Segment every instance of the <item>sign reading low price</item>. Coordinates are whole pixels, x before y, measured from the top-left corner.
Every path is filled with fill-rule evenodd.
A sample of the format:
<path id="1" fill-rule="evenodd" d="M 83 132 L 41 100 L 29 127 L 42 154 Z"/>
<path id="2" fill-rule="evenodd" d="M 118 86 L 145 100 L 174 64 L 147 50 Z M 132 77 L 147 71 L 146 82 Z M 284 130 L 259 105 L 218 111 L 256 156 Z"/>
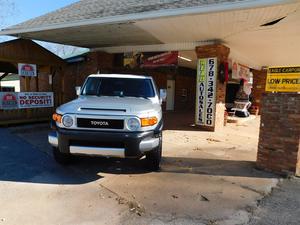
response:
<path id="1" fill-rule="evenodd" d="M 22 92 L 18 94 L 19 98 L 18 101 L 19 105 L 19 108 L 36 108 L 53 107 L 53 93 L 51 92 Z"/>
<path id="2" fill-rule="evenodd" d="M 300 66 L 295 66 L 297 67 L 272 67 L 268 68 L 268 71 L 266 85 L 266 91 L 269 92 L 300 92 Z"/>

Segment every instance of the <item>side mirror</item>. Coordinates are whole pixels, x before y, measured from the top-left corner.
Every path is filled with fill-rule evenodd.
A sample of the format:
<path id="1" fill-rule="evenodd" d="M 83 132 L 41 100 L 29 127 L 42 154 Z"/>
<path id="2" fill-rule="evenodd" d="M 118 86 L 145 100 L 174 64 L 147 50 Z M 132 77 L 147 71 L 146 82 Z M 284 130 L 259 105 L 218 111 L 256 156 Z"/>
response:
<path id="1" fill-rule="evenodd" d="M 76 91 L 76 95 L 79 96 L 81 92 L 81 87 L 80 86 L 76 86 L 75 89 Z"/>
<path id="2" fill-rule="evenodd" d="M 167 95 L 167 90 L 165 89 L 160 89 L 160 101 L 161 103 L 166 101 Z"/>

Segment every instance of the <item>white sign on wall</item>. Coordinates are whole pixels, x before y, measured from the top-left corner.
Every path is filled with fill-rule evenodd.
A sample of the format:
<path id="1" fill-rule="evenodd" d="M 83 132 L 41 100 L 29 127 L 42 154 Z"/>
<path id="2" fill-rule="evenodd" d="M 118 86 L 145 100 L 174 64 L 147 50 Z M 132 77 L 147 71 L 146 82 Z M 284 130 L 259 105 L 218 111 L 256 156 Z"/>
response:
<path id="1" fill-rule="evenodd" d="M 25 108 L 36 108 L 53 107 L 53 93 L 51 92 L 20 92 L 19 95 L 19 107 L 20 109 Z"/>
<path id="2" fill-rule="evenodd" d="M 234 79 L 238 80 L 243 79 L 249 81 L 250 79 L 250 68 L 241 64 L 236 61 L 232 60 L 230 60 L 231 62 L 231 66 L 232 74 L 231 78 Z"/>
<path id="3" fill-rule="evenodd" d="M 197 79 L 196 102 L 196 119 L 195 123 L 198 125 L 213 127 L 215 123 L 215 115 L 216 93 L 217 71 L 217 58 L 206 58 L 204 59 L 199 59 L 198 63 L 197 72 Z"/>
<path id="4" fill-rule="evenodd" d="M 21 76 L 37 76 L 37 66 L 34 64 L 29 64 L 19 63 L 18 66 L 18 74 Z"/>
<path id="5" fill-rule="evenodd" d="M 14 92 L 0 92 L 0 109 L 6 110 L 17 109 L 18 107 L 18 94 Z"/>
<path id="6" fill-rule="evenodd" d="M 1 94 L 0 92 L 0 109 L 6 110 L 15 109 L 35 108 L 39 108 L 52 107 L 54 106 L 53 93 L 54 92 L 19 92 L 21 93 L 12 92 L 6 93 L 2 92 Z"/>

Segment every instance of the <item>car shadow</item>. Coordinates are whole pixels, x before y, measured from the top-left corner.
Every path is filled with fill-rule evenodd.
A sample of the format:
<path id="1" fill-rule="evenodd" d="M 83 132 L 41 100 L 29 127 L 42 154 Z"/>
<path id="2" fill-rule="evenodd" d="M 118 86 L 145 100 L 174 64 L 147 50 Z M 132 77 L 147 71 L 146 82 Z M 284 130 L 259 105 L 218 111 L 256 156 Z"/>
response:
<path id="1" fill-rule="evenodd" d="M 164 173 L 179 173 L 194 174 L 214 176 L 225 176 L 244 177 L 267 178 L 277 178 L 278 176 L 272 173 L 260 170 L 256 168 L 256 163 L 252 161 L 245 161 L 227 160 L 217 159 L 197 158 L 175 157 L 164 156 L 162 159 L 161 167 L 159 171 L 153 171 L 149 168 L 147 160 L 144 158 L 139 160 L 119 159 L 112 159 L 95 157 L 77 156 L 74 162 L 74 166 L 78 172 L 97 174 L 115 174 L 119 175 L 142 174 L 155 172 Z"/>
<path id="2" fill-rule="evenodd" d="M 138 160 L 120 159 L 111 159 L 96 157 L 90 157 L 76 156 L 70 165 L 64 166 L 58 164 L 54 161 L 53 156 L 38 148 L 33 146 L 17 136 L 12 134 L 6 129 L 0 129 L 0 181 L 22 182 L 50 184 L 82 184 L 92 182 L 101 179 L 107 174 L 116 174 L 120 175 L 137 174 L 145 174 L 153 172 L 149 168 L 145 159 Z M 255 169 L 255 162 L 247 161 L 240 161 L 217 159 L 196 158 L 176 157 L 165 156 L 162 160 L 161 169 L 158 173 L 179 173 L 218 176 L 258 177 L 265 178 L 273 178 L 277 176 L 269 173 Z"/>

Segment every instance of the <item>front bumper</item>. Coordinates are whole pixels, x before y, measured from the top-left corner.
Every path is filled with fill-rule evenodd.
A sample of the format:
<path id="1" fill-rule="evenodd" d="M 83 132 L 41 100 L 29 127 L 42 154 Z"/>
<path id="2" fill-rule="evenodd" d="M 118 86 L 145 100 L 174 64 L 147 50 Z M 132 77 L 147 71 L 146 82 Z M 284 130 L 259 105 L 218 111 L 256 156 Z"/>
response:
<path id="1" fill-rule="evenodd" d="M 48 140 L 51 145 L 59 148 L 60 152 L 64 153 L 96 155 L 108 157 L 131 158 L 141 157 L 143 155 L 147 152 L 153 150 L 159 146 L 161 132 L 154 131 L 138 132 L 128 132 L 86 131 L 72 130 L 62 129 L 58 128 L 56 131 L 52 131 L 48 136 Z"/>

